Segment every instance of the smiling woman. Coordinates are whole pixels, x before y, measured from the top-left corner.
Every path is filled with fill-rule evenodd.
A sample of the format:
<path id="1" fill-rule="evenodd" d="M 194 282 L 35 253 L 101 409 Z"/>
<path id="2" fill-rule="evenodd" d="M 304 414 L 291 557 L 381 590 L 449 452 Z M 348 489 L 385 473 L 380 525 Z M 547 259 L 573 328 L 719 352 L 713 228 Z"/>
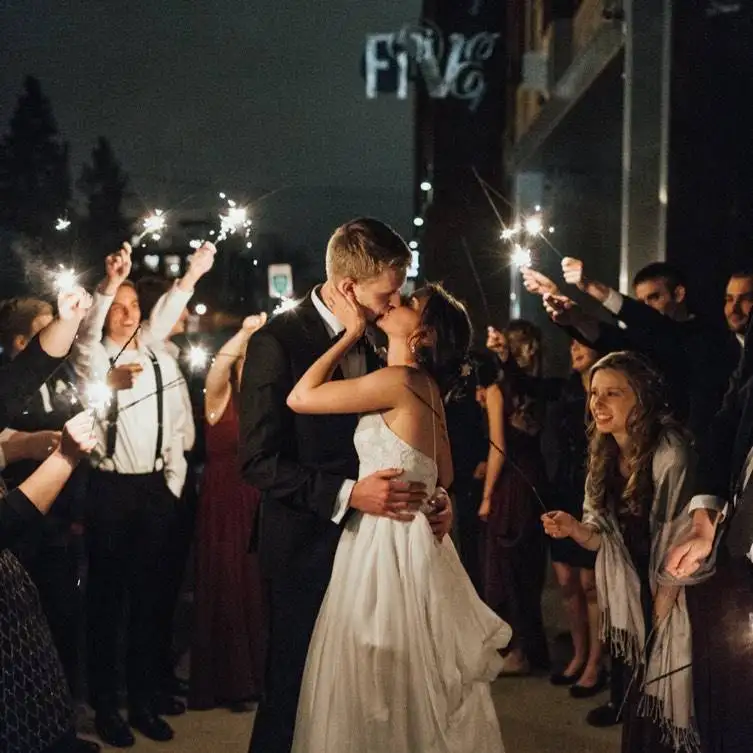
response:
<path id="1" fill-rule="evenodd" d="M 555 539 L 570 537 L 582 547 L 597 552 L 595 575 L 603 631 L 614 655 L 634 668 L 625 690 L 623 749 L 626 753 L 698 750 L 690 671 L 691 641 L 684 587 L 702 581 L 711 574 L 707 564 L 691 578 L 675 578 L 664 568 L 669 551 L 689 535 L 691 523 L 688 511 L 694 485 L 696 458 L 686 433 L 668 411 L 662 379 L 641 356 L 627 352 L 615 352 L 598 361 L 592 369 L 589 407 L 592 418 L 583 523 L 561 510 L 543 516 L 544 530 Z"/>

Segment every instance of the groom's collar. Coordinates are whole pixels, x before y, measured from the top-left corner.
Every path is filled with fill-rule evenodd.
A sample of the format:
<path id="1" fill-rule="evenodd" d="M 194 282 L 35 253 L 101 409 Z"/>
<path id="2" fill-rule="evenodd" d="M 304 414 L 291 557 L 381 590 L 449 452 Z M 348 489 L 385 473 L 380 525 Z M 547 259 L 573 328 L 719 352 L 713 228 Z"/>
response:
<path id="1" fill-rule="evenodd" d="M 312 304 L 323 320 L 330 337 L 334 337 L 342 333 L 345 328 L 337 318 L 327 307 L 322 300 L 320 295 L 322 286 L 317 286 L 311 292 L 311 296 Z"/>

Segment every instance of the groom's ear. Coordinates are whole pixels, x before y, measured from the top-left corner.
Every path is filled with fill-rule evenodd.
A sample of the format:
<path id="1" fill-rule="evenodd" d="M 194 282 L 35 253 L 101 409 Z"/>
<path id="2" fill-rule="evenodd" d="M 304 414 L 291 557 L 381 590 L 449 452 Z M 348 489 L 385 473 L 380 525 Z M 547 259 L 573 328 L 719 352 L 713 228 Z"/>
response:
<path id="1" fill-rule="evenodd" d="M 354 279 L 350 277 L 345 277 L 338 282 L 336 286 L 341 293 L 346 296 L 354 292 L 355 285 L 356 283 Z"/>

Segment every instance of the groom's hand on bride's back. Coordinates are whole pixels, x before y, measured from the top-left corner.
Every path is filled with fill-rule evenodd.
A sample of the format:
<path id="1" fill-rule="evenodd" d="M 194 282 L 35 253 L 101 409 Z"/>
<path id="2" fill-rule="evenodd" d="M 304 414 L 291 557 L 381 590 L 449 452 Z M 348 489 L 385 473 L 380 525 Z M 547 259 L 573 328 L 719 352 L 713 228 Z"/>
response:
<path id="1" fill-rule="evenodd" d="M 399 477 L 404 473 L 399 469 L 386 469 L 367 476 L 356 483 L 352 490 L 349 503 L 351 507 L 367 514 L 388 517 L 394 520 L 408 522 L 412 520 L 415 515 L 415 510 L 427 498 L 426 487 L 422 483 L 400 481 Z"/>

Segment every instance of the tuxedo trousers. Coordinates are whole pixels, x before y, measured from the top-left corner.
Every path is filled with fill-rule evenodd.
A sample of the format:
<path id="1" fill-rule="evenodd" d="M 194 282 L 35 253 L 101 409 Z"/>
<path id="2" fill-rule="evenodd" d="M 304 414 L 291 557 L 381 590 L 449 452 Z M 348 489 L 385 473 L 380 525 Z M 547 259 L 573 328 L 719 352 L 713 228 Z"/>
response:
<path id="1" fill-rule="evenodd" d="M 695 709 L 703 753 L 749 753 L 753 747 L 753 565 L 747 558 L 734 558 L 721 546 L 716 574 L 706 582 L 687 588 L 686 593 L 693 638 L 693 678 Z"/>
<path id="2" fill-rule="evenodd" d="M 298 701 L 309 644 L 320 608 L 330 579 L 340 531 L 333 526 L 329 533 L 318 538 L 276 572 L 263 572 L 264 582 L 269 612 L 269 633 L 265 677 L 265 693 L 257 711 L 249 749 L 250 753 L 291 753 Z"/>
<path id="3" fill-rule="evenodd" d="M 164 559 L 171 554 L 171 541 L 175 533 L 177 500 L 167 487 L 162 473 L 132 475 L 93 471 L 90 481 L 86 509 L 86 534 L 89 558 L 89 576 L 87 592 L 88 649 L 89 687 L 91 704 L 97 711 L 108 712 L 118 708 L 120 635 L 126 613 L 126 681 L 129 707 L 138 709 L 150 706 L 157 688 L 162 603 L 171 581 L 171 571 Z"/>

